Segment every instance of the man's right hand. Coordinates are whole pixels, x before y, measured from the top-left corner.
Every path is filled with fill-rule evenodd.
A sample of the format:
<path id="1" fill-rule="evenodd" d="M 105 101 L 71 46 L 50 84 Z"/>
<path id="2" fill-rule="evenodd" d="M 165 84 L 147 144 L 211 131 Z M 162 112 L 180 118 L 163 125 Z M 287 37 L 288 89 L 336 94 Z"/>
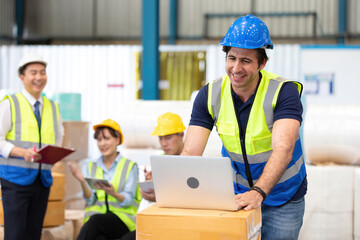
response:
<path id="1" fill-rule="evenodd" d="M 28 149 L 23 149 L 23 158 L 24 158 L 26 162 L 35 162 L 41 159 L 41 154 L 37 153 L 37 152 L 30 148 Z"/>

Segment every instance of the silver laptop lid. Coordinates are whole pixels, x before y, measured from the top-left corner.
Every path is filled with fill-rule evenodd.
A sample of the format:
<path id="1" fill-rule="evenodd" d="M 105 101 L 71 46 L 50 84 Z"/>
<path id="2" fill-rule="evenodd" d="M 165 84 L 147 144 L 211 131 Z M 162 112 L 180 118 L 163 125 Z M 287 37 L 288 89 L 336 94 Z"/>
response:
<path id="1" fill-rule="evenodd" d="M 156 198 L 156 202 L 159 206 L 164 207 L 190 208 L 201 209 L 236 210 L 235 197 L 233 182 L 233 172 L 230 159 L 223 157 L 180 156 L 168 155 L 162 155 L 156 156 L 152 155 L 150 158 L 154 187 Z"/>

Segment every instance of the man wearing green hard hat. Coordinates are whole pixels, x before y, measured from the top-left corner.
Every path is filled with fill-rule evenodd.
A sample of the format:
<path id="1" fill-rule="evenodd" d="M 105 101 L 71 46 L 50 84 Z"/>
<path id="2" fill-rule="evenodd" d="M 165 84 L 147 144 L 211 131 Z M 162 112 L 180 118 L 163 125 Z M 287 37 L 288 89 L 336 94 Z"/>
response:
<path id="1" fill-rule="evenodd" d="M 302 225 L 305 205 L 304 196 L 307 190 L 306 171 L 299 134 L 299 128 L 301 124 L 303 108 L 300 100 L 302 85 L 298 82 L 288 80 L 264 69 L 268 60 L 266 49 L 273 49 L 273 44 L 266 24 L 259 17 L 248 15 L 239 18 L 232 24 L 220 43 L 226 55 L 225 62 L 225 75 L 209 83 L 200 90 L 194 102 L 190 123 L 186 135 L 184 147 L 181 155 L 202 155 L 214 125 L 223 143 L 222 155 L 231 158 L 234 175 L 234 185 L 236 196 L 234 200 L 239 208 L 246 210 L 261 208 L 262 214 L 262 224 L 261 235 L 262 239 L 287 239 L 298 239 L 299 232 Z"/>

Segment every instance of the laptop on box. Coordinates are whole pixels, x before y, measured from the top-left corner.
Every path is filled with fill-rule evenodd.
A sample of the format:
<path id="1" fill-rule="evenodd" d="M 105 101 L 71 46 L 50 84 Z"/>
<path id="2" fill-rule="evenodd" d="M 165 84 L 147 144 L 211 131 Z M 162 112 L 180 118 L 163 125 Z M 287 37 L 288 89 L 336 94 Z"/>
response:
<path id="1" fill-rule="evenodd" d="M 233 172 L 230 159 L 225 157 L 182 156 L 168 155 L 162 155 L 156 156 L 152 155 L 150 158 L 156 202 L 158 206 L 163 207 L 189 208 L 200 209 L 238 210 L 235 202 L 235 194 L 233 184 Z"/>

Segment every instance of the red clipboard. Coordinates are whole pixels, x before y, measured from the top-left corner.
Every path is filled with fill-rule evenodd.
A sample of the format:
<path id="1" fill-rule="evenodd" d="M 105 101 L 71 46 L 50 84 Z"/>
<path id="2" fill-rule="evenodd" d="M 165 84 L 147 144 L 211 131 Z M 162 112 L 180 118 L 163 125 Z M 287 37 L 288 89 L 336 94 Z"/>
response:
<path id="1" fill-rule="evenodd" d="M 50 145 L 47 146 L 39 150 L 38 153 L 42 155 L 41 159 L 36 163 L 54 164 L 75 151 L 75 149 L 66 148 Z"/>

